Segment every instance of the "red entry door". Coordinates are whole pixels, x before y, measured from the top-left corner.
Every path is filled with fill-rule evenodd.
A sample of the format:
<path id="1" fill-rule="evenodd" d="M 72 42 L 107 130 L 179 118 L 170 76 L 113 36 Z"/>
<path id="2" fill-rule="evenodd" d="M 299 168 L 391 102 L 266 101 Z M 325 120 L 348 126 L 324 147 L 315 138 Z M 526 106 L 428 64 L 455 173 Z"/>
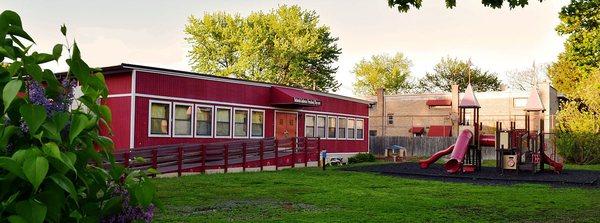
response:
<path id="1" fill-rule="evenodd" d="M 291 137 L 295 137 L 296 136 L 297 126 L 297 114 L 293 113 L 283 113 L 277 112 L 276 115 L 276 139 L 281 140 L 287 139 Z"/>

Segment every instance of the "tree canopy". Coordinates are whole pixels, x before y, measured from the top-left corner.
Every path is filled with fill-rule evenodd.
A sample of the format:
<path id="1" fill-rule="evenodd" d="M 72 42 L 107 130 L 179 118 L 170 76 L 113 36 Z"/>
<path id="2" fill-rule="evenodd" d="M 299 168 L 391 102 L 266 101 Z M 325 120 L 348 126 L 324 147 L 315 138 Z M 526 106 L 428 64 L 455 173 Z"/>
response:
<path id="1" fill-rule="evenodd" d="M 557 143 L 560 155 L 570 162 L 583 163 L 600 163 L 600 123 L 600 75 L 600 0 L 572 0 L 569 5 L 562 8 L 559 14 L 561 22 L 556 29 L 559 34 L 568 36 L 564 44 L 565 49 L 558 57 L 558 61 L 550 66 L 548 73 L 554 87 L 571 100 L 563 105 L 557 116 L 558 138 Z"/>
<path id="2" fill-rule="evenodd" d="M 475 91 L 490 91 L 499 90 L 501 83 L 496 74 L 481 69 L 472 65 L 470 61 L 463 61 L 459 59 L 447 57 L 448 58 L 442 58 L 440 62 L 436 64 L 432 73 L 427 73 L 419 82 L 419 90 L 423 92 L 437 92 L 444 91 L 446 92 L 451 91 L 451 85 L 458 84 L 460 89 L 465 89 L 470 81 Z"/>
<path id="3" fill-rule="evenodd" d="M 354 89 L 355 93 L 365 95 L 374 95 L 377 89 L 383 88 L 390 93 L 397 93 L 402 90 L 410 88 L 407 81 L 411 74 L 410 69 L 411 65 L 411 61 L 401 53 L 398 53 L 392 56 L 386 54 L 374 55 L 368 60 L 364 59 L 357 63 L 352 71 L 355 75 L 357 80 L 354 84 Z"/>
<path id="4" fill-rule="evenodd" d="M 495 8 L 501 8 L 504 4 L 506 1 L 510 9 L 517 7 L 524 7 L 529 4 L 529 0 L 481 0 L 482 4 L 486 7 Z M 395 7 L 401 12 L 407 12 L 411 7 L 414 8 L 419 9 L 422 5 L 423 0 L 388 0 L 388 4 L 391 8 Z M 445 0 L 446 8 L 452 8 L 456 6 L 456 0 Z M 538 0 L 541 2 L 544 0 Z"/>
<path id="5" fill-rule="evenodd" d="M 296 87 L 309 88 L 322 91 L 335 90 L 339 88 L 339 84 L 334 75 L 338 68 L 332 64 L 337 61 L 341 50 L 336 43 L 338 38 L 332 36 L 329 27 L 319 24 L 319 16 L 313 11 L 306 11 L 297 6 L 282 6 L 269 12 L 255 12 L 245 17 L 235 14 L 230 14 L 222 12 L 205 14 L 201 19 L 191 16 L 185 29 L 186 39 L 192 48 L 189 52 L 190 63 L 194 71 L 258 81 L 281 84 Z"/>

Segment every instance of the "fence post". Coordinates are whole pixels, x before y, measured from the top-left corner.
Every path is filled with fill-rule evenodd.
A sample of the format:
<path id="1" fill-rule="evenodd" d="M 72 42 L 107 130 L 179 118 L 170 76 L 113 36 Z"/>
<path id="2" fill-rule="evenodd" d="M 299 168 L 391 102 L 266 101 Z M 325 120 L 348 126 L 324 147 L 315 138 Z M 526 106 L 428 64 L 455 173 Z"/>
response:
<path id="1" fill-rule="evenodd" d="M 224 146 L 224 173 L 227 173 L 228 167 L 228 156 L 229 158 L 228 151 L 228 146 L 226 143 Z"/>
<path id="2" fill-rule="evenodd" d="M 177 161 L 178 169 L 178 176 L 180 177 L 182 174 L 182 164 L 183 160 L 182 162 L 183 156 L 183 149 L 180 145 L 178 148 L 178 163 Z"/>
<path id="3" fill-rule="evenodd" d="M 297 137 L 293 137 L 292 139 L 292 143 L 291 147 L 292 151 L 292 162 L 291 167 L 293 168 L 295 167 L 296 159 L 295 153 L 297 145 L 296 143 Z"/>
<path id="4" fill-rule="evenodd" d="M 123 154 L 123 159 L 124 159 L 123 163 L 126 168 L 130 168 L 129 167 L 130 151 L 128 151 Z"/>
<path id="5" fill-rule="evenodd" d="M 317 156 L 318 158 L 321 150 L 321 147 L 320 138 L 317 138 L 317 149 L 316 154 L 317 152 Z M 325 164 L 324 162 L 323 165 Z"/>
<path id="6" fill-rule="evenodd" d="M 152 167 L 156 170 L 158 170 L 157 159 L 157 150 L 158 149 L 154 148 L 152 150 Z M 152 174 L 153 177 L 157 176 L 155 175 L 157 174 Z"/>
<path id="7" fill-rule="evenodd" d="M 201 172 L 205 173 L 206 169 L 206 145 L 202 145 L 200 146 L 201 166 Z"/>
<path id="8" fill-rule="evenodd" d="M 278 146 L 278 140 L 275 140 L 274 144 L 275 158 L 275 167 L 277 171 L 278 169 L 278 149 L 279 151 Z"/>
<path id="9" fill-rule="evenodd" d="M 304 137 L 304 162 L 306 168 L 308 165 L 308 138 L 306 137 Z"/>
<path id="10" fill-rule="evenodd" d="M 260 171 L 263 171 L 263 163 L 264 147 L 264 140 L 262 140 L 260 141 L 259 150 L 259 159 Z"/>
<path id="11" fill-rule="evenodd" d="M 244 173 L 246 170 L 246 163 L 247 149 L 247 145 L 248 144 L 244 143 L 242 145 L 242 169 Z"/>

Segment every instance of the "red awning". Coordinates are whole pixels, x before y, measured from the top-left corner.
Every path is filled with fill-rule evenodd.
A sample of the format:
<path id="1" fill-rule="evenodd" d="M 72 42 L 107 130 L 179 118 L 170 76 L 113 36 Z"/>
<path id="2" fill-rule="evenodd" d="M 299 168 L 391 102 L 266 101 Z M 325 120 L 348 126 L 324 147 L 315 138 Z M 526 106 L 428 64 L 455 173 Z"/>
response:
<path id="1" fill-rule="evenodd" d="M 436 106 L 450 106 L 452 105 L 452 101 L 447 99 L 431 99 L 426 101 L 426 104 L 431 107 Z"/>
<path id="2" fill-rule="evenodd" d="M 428 136 L 431 137 L 448 137 L 452 136 L 452 126 L 431 126 L 429 127 Z"/>
<path id="3" fill-rule="evenodd" d="M 322 102 L 315 97 L 299 89 L 288 88 L 282 87 L 277 87 L 273 86 L 271 89 L 271 104 L 275 105 L 294 106 L 320 106 Z"/>
<path id="4" fill-rule="evenodd" d="M 424 133 L 424 127 L 411 127 L 413 128 L 409 129 L 409 132 L 415 134 L 420 134 Z"/>

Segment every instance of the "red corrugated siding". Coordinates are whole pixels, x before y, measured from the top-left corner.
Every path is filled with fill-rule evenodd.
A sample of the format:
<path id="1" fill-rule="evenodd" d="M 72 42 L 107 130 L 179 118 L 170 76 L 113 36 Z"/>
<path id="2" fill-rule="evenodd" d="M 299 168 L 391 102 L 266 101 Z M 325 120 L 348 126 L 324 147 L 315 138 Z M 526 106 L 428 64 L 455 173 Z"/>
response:
<path id="1" fill-rule="evenodd" d="M 183 143 L 219 142 L 232 139 L 202 138 L 152 137 L 148 137 L 149 98 L 138 94 L 144 94 L 191 99 L 271 107 L 270 102 L 270 87 L 233 83 L 156 74 L 137 71 L 136 76 L 136 89 L 135 132 L 135 147 Z M 311 94 L 323 102 L 320 107 L 304 107 L 300 109 L 324 112 L 347 114 L 368 117 L 368 105 L 352 101 Z M 364 117 L 364 140 L 322 140 L 322 147 L 330 152 L 368 152 L 368 119 Z M 114 138 L 119 148 L 129 148 L 129 97 L 118 104 L 115 99 L 109 104 L 113 111 L 113 117 L 118 117 L 125 120 L 121 121 L 121 128 Z M 265 109 L 265 137 L 274 137 L 275 109 Z M 113 75 L 107 75 L 107 82 L 109 88 L 120 89 L 131 85 L 130 81 L 127 85 L 124 76 L 114 75 L 119 80 L 111 80 Z M 298 122 L 298 136 L 304 136 L 304 112 L 299 112 L 300 116 Z M 121 93 L 130 93 L 116 90 L 110 94 Z M 173 100 L 167 100 L 173 102 L 178 102 Z M 235 106 L 243 108 L 245 106 Z"/>
<path id="2" fill-rule="evenodd" d="M 112 121 L 110 124 L 113 134 L 113 135 L 109 137 L 113 140 L 116 149 L 120 149 L 129 148 L 130 122 L 129 123 L 130 115 L 130 97 L 119 97 L 117 98 L 108 98 L 104 103 L 111 108 L 112 117 Z"/>
<path id="3" fill-rule="evenodd" d="M 109 74 L 105 75 L 106 84 L 107 84 L 109 92 L 109 94 L 118 94 L 131 93 L 131 72 L 126 72 L 124 73 L 119 73 Z"/>

